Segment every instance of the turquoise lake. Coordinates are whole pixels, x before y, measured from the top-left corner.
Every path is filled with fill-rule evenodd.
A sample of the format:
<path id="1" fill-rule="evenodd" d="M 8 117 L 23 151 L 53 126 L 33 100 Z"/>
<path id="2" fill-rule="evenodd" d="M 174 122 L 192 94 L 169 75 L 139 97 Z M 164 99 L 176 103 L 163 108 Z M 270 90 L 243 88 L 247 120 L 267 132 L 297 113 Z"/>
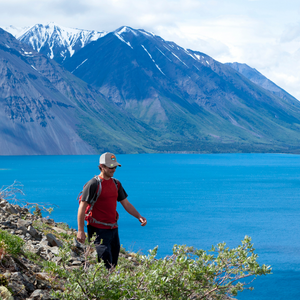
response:
<path id="1" fill-rule="evenodd" d="M 260 262 L 272 266 L 273 274 L 263 277 L 258 277 L 253 284 L 256 290 L 241 292 L 237 298 L 243 300 L 296 300 L 300 299 L 300 161 L 299 155 L 269 154 L 139 154 L 135 155 L 117 155 L 117 159 L 122 165 L 114 175 L 121 181 L 128 195 L 128 199 L 148 221 L 147 227 L 141 227 L 138 221 L 126 213 L 121 205 L 117 205 L 120 216 L 119 226 L 121 243 L 127 250 L 140 251 L 144 253 L 158 245 L 158 257 L 170 255 L 174 244 L 184 244 L 207 250 L 220 242 L 226 242 L 229 247 L 237 247 L 245 235 L 251 236 Z M 78 204 L 76 199 L 84 184 L 98 172 L 98 156 L 0 156 L 0 187 L 12 184 L 15 180 L 23 184 L 25 195 L 20 198 L 33 203 L 52 203 L 57 206 L 50 217 L 59 222 L 65 222 L 77 229 L 76 219 Z"/>

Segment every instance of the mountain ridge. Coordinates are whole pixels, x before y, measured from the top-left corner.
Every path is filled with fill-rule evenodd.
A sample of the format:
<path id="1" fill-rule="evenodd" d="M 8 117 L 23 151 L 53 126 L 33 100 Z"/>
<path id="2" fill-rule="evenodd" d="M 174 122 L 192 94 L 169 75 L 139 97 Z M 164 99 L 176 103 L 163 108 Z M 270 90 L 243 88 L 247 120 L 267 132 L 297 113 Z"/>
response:
<path id="1" fill-rule="evenodd" d="M 246 64 L 243 64 L 236 62 L 232 63 L 226 63 L 226 65 L 228 65 L 243 75 L 251 81 L 256 84 L 271 92 L 275 95 L 281 98 L 292 102 L 292 104 L 295 100 L 299 101 L 297 99 L 288 93 L 273 82 L 260 73 L 260 72 Z"/>
<path id="2" fill-rule="evenodd" d="M 173 42 L 166 41 L 152 33 L 123 26 L 87 44 L 60 62 L 65 69 L 40 53 L 30 59 L 30 48 L 21 50 L 24 43 L 19 45 L 14 57 L 21 54 L 21 60 L 27 63 L 25 76 L 30 82 L 40 80 L 42 85 L 52 84 L 51 91 L 57 90 L 64 109 L 74 107 L 74 115 L 69 114 L 66 118 L 73 127 L 74 136 L 79 137 L 89 147 L 89 151 L 96 152 L 108 150 L 118 153 L 165 152 L 195 152 L 200 153 L 241 152 L 283 152 L 296 153 L 300 151 L 299 143 L 300 109 L 299 101 L 294 98 L 282 98 L 258 85 L 230 66 L 219 62 L 201 52 L 183 48 Z M 57 106 L 54 100 L 48 102 L 44 99 L 42 109 L 45 118 L 41 122 L 46 128 L 51 116 L 46 114 L 51 109 L 47 105 Z M 8 82 L 10 74 L 6 73 L 3 78 Z M 24 118 L 28 112 L 23 111 Z M 8 49 L 3 42 L 4 50 Z M 13 85 L 15 90 L 19 85 Z"/>

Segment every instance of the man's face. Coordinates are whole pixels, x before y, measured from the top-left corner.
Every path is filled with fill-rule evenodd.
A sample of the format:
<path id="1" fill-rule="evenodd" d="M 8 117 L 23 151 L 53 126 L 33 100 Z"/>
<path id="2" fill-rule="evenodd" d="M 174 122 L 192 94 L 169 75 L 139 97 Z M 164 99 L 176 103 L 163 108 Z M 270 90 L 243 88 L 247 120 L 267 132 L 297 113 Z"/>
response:
<path id="1" fill-rule="evenodd" d="M 115 171 L 117 167 L 110 168 L 104 165 L 101 165 L 103 175 L 110 178 L 113 177 Z"/>

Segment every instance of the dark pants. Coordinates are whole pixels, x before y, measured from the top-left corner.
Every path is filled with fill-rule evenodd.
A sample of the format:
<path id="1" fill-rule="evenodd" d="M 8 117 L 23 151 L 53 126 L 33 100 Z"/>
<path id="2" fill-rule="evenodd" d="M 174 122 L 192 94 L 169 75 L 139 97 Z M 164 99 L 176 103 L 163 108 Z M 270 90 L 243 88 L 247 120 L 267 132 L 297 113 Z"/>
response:
<path id="1" fill-rule="evenodd" d="M 107 269 L 109 269 L 113 266 L 117 265 L 119 254 L 120 248 L 120 244 L 118 232 L 118 228 L 112 229 L 101 229 L 88 225 L 87 228 L 89 241 L 96 232 L 96 238 L 94 242 L 95 243 L 98 256 L 98 261 L 103 260 Z"/>

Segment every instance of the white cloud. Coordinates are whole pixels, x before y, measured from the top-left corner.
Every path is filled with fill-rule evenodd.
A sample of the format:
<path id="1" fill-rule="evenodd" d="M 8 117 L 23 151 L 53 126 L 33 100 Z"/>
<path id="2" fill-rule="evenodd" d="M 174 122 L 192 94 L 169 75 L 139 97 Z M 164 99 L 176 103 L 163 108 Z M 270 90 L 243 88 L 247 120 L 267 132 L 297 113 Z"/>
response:
<path id="1" fill-rule="evenodd" d="M 71 2 L 67 0 L 0 0 L 0 18 L 2 26 L 29 26 L 39 23 L 55 22 L 66 27 L 110 31 L 124 25 L 151 31 L 165 39 L 174 41 L 181 46 L 205 53 L 222 62 L 238 62 L 245 63 L 255 68 L 294 96 L 300 99 L 300 91 L 299 87 L 300 79 L 299 69 L 300 65 L 300 20 L 300 5 L 299 0 L 274 1 L 270 0 L 166 0 L 162 1 L 144 0 L 75 0 Z"/>

